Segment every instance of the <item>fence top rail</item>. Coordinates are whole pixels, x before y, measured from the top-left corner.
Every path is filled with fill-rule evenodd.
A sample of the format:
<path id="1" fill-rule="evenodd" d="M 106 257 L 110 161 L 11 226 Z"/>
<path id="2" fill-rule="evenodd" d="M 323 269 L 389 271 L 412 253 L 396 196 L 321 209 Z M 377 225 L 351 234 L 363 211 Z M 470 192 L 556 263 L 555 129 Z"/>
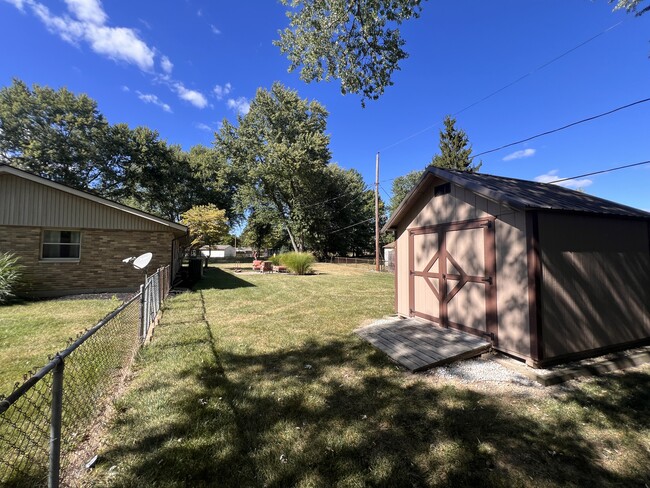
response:
<path id="1" fill-rule="evenodd" d="M 102 319 L 94 326 L 88 330 L 64 350 L 56 353 L 55 357 L 16 389 L 8 396 L 0 401 L 0 414 L 3 414 L 8 408 L 59 364 L 76 349 L 127 307 L 136 300 L 140 298 L 140 291 Z"/>

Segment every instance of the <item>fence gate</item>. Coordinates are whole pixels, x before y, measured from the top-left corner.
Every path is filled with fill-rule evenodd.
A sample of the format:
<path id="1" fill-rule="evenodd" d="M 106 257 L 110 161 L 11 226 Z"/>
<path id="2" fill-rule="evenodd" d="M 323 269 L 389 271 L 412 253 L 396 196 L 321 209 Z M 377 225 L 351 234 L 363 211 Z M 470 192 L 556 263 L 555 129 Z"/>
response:
<path id="1" fill-rule="evenodd" d="M 420 317 L 445 327 L 450 327 L 481 336 L 488 335 L 497 346 L 496 261 L 494 218 L 487 218 L 409 229 L 409 307 L 411 316 Z"/>

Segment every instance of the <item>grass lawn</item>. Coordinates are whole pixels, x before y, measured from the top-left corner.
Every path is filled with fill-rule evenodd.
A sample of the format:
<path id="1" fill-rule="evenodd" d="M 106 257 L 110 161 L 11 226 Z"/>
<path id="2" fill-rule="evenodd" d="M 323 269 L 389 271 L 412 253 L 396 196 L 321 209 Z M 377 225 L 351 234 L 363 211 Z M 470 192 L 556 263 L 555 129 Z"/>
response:
<path id="1" fill-rule="evenodd" d="M 116 299 L 109 300 L 54 300 L 17 303 L 0 307 L 0 393 L 6 395 L 12 392 L 14 383 L 22 381 L 24 374 L 30 370 L 34 371 L 48 363 L 48 355 L 52 355 L 58 351 L 64 349 L 69 338 L 76 338 L 77 333 L 93 326 L 104 316 L 119 306 L 120 301 Z"/>
<path id="2" fill-rule="evenodd" d="M 583 381 L 574 381 L 562 387 L 519 387 L 490 384 L 468 385 L 430 375 L 407 373 L 350 332 L 362 322 L 392 312 L 393 277 L 335 265 L 318 265 L 323 274 L 308 276 L 234 274 L 212 267 L 198 290 L 170 299 L 152 343 L 140 353 L 128 392 L 116 403 L 118 413 L 97 465 L 87 482 L 98 485 L 121 486 L 327 487 L 332 486 L 643 486 L 650 483 L 650 367 Z"/>

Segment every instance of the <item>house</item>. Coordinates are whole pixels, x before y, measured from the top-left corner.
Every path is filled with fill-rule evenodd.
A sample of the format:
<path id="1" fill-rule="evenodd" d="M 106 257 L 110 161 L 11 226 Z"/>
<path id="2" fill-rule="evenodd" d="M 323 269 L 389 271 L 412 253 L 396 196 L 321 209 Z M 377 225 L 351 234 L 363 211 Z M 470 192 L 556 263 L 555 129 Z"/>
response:
<path id="1" fill-rule="evenodd" d="M 203 257 L 216 258 L 227 258 L 236 256 L 236 251 L 234 247 L 229 245 L 218 245 L 216 246 L 205 246 L 201 247 L 200 252 Z"/>
<path id="2" fill-rule="evenodd" d="M 161 266 L 172 265 L 173 276 L 181 266 L 182 252 L 188 232 L 187 227 L 49 180 L 4 164 L 0 164 L 0 252 L 14 252 L 24 267 L 22 283 L 17 291 L 20 295 L 39 296 L 51 296 L 82 293 L 131 291 L 137 289 L 143 278 L 143 273 L 122 262 L 125 258 L 150 252 L 154 255 L 148 269 L 152 271 Z"/>
<path id="3" fill-rule="evenodd" d="M 396 312 L 402 316 L 419 318 L 444 327 L 449 327 L 491 339 L 495 349 L 524 360 L 531 366 L 541 366 L 650 342 L 650 213 L 554 185 L 481 174 L 452 171 L 429 167 L 419 182 L 396 210 L 383 229 L 396 232 Z"/>

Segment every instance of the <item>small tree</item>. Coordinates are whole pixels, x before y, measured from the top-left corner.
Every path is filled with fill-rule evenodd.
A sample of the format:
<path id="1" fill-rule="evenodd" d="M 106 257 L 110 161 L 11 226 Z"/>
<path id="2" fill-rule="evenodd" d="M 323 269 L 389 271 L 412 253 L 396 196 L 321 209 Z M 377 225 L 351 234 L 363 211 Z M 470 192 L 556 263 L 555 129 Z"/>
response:
<path id="1" fill-rule="evenodd" d="M 212 204 L 195 206 L 185 212 L 181 216 L 181 223 L 189 228 L 191 239 L 191 250 L 197 250 L 203 246 L 208 246 L 211 255 L 211 247 L 217 244 L 228 237 L 229 228 L 225 214 L 225 210 L 220 209 Z M 208 266 L 209 255 L 204 265 Z"/>
<path id="2" fill-rule="evenodd" d="M 435 155 L 430 163 L 437 167 L 445 169 L 451 169 L 470 172 L 477 172 L 482 164 L 480 161 L 477 165 L 473 165 L 472 148 L 467 135 L 463 130 L 455 128 L 456 119 L 448 115 L 444 120 L 444 131 L 440 130 L 440 154 Z"/>

